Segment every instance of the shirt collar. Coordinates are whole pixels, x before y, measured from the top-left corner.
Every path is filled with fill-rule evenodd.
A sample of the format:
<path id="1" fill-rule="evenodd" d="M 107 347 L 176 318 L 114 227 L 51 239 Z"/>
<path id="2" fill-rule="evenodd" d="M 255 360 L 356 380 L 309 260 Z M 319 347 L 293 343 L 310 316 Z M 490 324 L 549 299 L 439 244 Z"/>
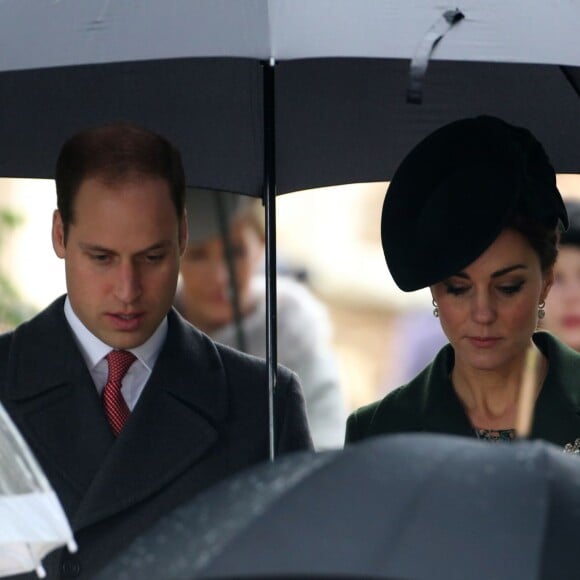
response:
<path id="1" fill-rule="evenodd" d="M 111 351 L 112 347 L 108 345 L 95 336 L 83 323 L 79 318 L 74 311 L 67 294 L 65 301 L 64 311 L 67 321 L 71 328 L 74 336 L 89 370 L 93 370 L 98 363 Z M 147 341 L 141 345 L 135 348 L 129 349 L 146 368 L 150 371 L 152 370 L 167 334 L 168 323 L 166 316 L 155 331 Z"/>

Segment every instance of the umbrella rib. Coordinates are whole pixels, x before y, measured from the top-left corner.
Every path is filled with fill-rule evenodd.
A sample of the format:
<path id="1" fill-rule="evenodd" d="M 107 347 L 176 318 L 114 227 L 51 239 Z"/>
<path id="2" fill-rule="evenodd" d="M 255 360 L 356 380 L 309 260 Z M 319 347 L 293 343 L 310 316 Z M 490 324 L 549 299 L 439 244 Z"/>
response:
<path id="1" fill-rule="evenodd" d="M 559 66 L 560 70 L 574 91 L 577 96 L 580 97 L 580 80 L 575 79 L 577 78 L 572 74 L 572 67 L 564 66 Z"/>

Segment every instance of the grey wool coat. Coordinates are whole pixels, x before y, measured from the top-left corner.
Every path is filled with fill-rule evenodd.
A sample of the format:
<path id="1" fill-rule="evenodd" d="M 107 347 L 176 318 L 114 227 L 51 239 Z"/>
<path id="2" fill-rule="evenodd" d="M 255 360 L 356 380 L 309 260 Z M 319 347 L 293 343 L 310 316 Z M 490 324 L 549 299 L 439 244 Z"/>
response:
<path id="1" fill-rule="evenodd" d="M 213 484 L 247 467 L 268 460 L 268 430 L 267 369 L 264 362 L 214 342 L 189 324 L 173 309 L 168 315 L 168 334 L 150 378 L 121 435 L 115 439 L 107 422 L 98 393 L 64 316 L 64 296 L 37 316 L 0 338 L 0 400 L 30 446 L 56 492 L 71 523 L 80 550 L 72 556 L 65 549 L 52 552 L 43 563 L 50 578 L 90 578 L 144 530 L 181 503 Z M 280 366 L 275 401 L 276 450 L 278 454 L 312 448 L 302 392 L 296 374 Z"/>

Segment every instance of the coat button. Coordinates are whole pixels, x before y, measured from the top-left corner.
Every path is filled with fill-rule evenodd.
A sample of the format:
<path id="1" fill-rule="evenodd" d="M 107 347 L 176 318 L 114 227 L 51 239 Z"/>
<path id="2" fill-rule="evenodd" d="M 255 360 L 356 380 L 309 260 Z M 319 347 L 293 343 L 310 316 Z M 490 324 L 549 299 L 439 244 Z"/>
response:
<path id="1" fill-rule="evenodd" d="M 63 560 L 61 564 L 61 572 L 63 577 L 68 578 L 75 578 L 79 576 L 81 572 L 81 564 L 77 559 L 73 558 L 68 558 Z"/>

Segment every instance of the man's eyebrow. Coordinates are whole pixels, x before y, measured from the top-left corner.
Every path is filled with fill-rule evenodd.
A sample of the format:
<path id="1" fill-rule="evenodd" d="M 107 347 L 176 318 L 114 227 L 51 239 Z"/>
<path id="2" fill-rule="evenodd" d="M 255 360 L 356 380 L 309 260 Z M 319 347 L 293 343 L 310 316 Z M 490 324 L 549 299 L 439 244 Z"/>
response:
<path id="1" fill-rule="evenodd" d="M 514 264 L 516 265 L 509 266 L 492 273 L 490 277 L 495 278 L 500 277 L 513 271 L 520 269 L 527 269 L 528 267 L 524 264 Z M 467 272 L 461 271 L 453 276 L 465 279 L 469 279 Z"/>
<path id="2" fill-rule="evenodd" d="M 80 248 L 86 251 L 100 252 L 103 253 L 116 254 L 117 252 L 113 249 L 102 246 L 98 244 L 94 244 L 82 242 L 79 243 Z M 150 252 L 164 249 L 172 243 L 168 241 L 162 241 L 148 247 L 138 251 L 135 255 L 145 254 Z"/>
<path id="3" fill-rule="evenodd" d="M 86 243 L 84 242 L 79 242 L 79 247 L 83 250 L 88 251 L 92 251 L 106 253 L 115 253 L 112 249 L 101 246 L 97 244 Z"/>

